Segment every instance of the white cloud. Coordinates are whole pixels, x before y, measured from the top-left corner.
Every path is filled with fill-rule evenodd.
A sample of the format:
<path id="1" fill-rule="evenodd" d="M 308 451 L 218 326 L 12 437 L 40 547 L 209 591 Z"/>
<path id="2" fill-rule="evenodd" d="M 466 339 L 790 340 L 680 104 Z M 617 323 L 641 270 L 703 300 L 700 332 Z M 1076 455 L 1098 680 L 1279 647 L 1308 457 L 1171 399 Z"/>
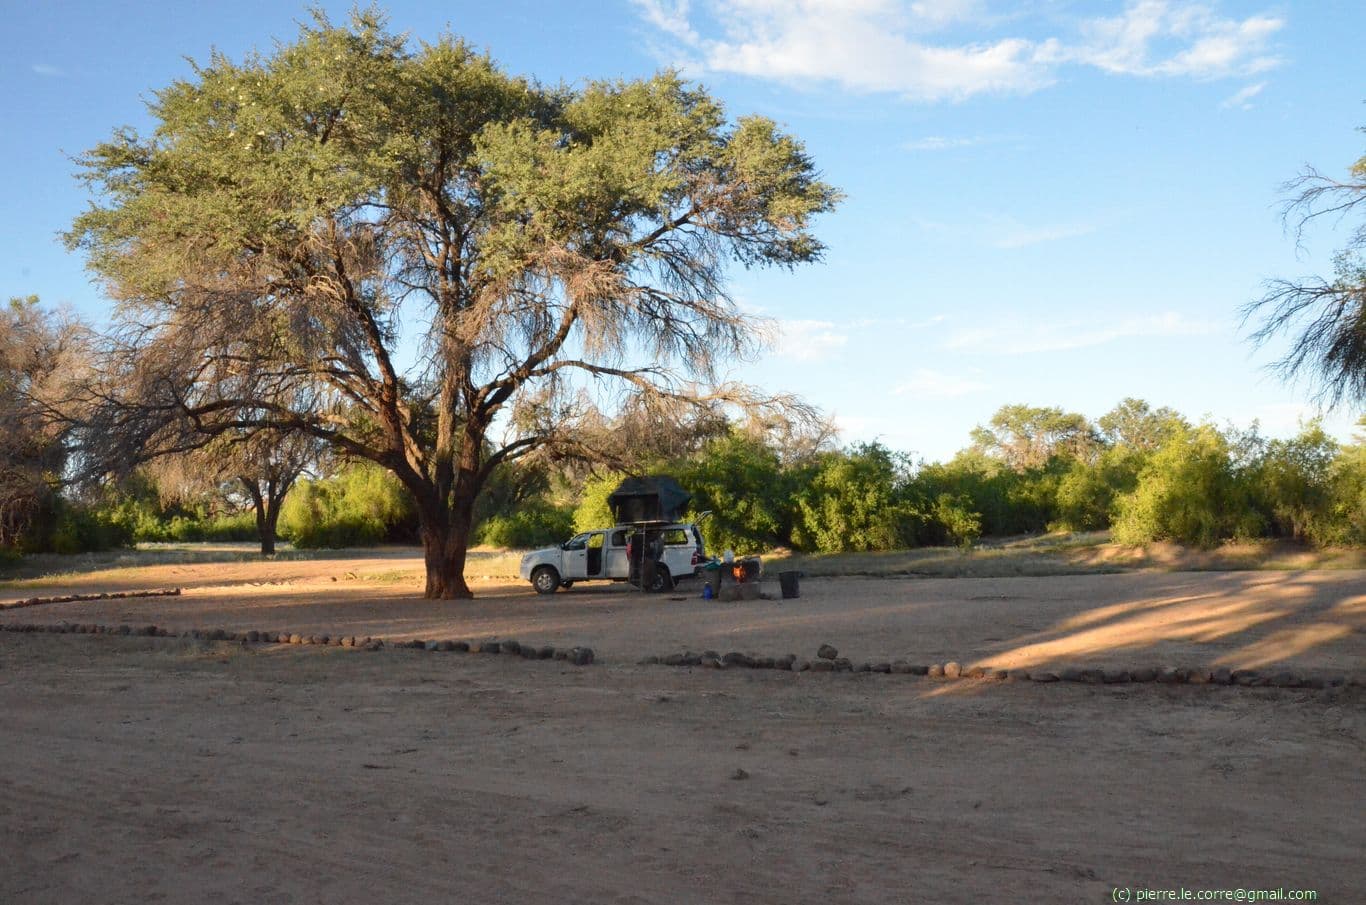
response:
<path id="1" fill-rule="evenodd" d="M 837 328 L 836 324 L 828 321 L 812 320 L 784 320 L 779 323 L 778 353 L 794 360 L 808 362 L 827 360 L 848 344 L 848 335 Z"/>
<path id="2" fill-rule="evenodd" d="M 910 151 L 941 151 L 972 147 L 993 143 L 1000 140 L 982 136 L 962 137 L 928 136 L 923 138 L 907 141 L 902 145 L 903 149 Z"/>
<path id="3" fill-rule="evenodd" d="M 1081 24 L 1083 40 L 1073 47 L 1053 46 L 1044 54 L 1062 62 L 1074 62 L 1094 66 L 1110 73 L 1141 76 L 1189 76 L 1199 78 L 1214 78 L 1254 74 L 1277 66 L 1280 61 L 1267 48 L 1271 37 L 1285 25 L 1283 20 L 1259 14 L 1240 20 L 1220 17 L 1207 5 L 1167 0 L 1138 0 L 1129 4 L 1120 16 L 1093 19 Z"/>
<path id="4" fill-rule="evenodd" d="M 40 63 L 31 65 L 31 71 L 38 75 L 45 77 L 54 77 L 59 78 L 65 76 L 65 71 L 54 65 Z"/>
<path id="5" fill-rule="evenodd" d="M 1212 78 L 1250 75 L 1279 64 L 1267 46 L 1284 21 L 1264 14 L 1240 19 L 1221 17 L 1205 4 L 1167 0 L 1133 0 L 1119 16 L 1076 21 L 1073 34 L 1038 39 L 998 34 L 1000 23 L 987 18 L 980 3 L 969 0 L 711 0 L 704 5 L 709 16 L 700 15 L 687 0 L 633 0 L 646 22 L 678 44 L 673 53 L 690 68 L 788 81 L 833 83 L 849 91 L 895 93 L 920 101 L 959 100 L 979 94 L 1027 93 L 1053 83 L 1064 65 L 1083 65 L 1123 75 Z M 927 41 L 926 33 L 954 26 L 954 40 Z"/>
<path id="6" fill-rule="evenodd" d="M 960 331 L 949 338 L 945 346 L 951 349 L 973 353 L 998 354 L 1025 354 L 1062 351 L 1100 345 L 1124 338 L 1207 335 L 1220 331 L 1220 325 L 1203 321 L 1193 321 L 1176 312 L 1166 312 L 1149 316 L 1128 318 L 1108 323 L 1093 321 L 1073 321 L 1053 323 L 1006 322 L 991 326 Z"/>
<path id="7" fill-rule="evenodd" d="M 980 380 L 939 372 L 924 368 L 916 370 L 910 379 L 897 385 L 893 390 L 893 395 L 906 395 L 918 398 L 937 399 L 955 398 L 968 395 L 988 389 L 988 385 Z"/>
<path id="8" fill-rule="evenodd" d="M 1082 224 L 1080 225 L 1061 225 L 1014 229 L 993 242 L 994 246 L 1001 249 L 1018 249 L 1048 242 L 1088 235 L 1096 231 L 1096 226 Z"/>
<path id="9" fill-rule="evenodd" d="M 1252 108 L 1251 100 L 1261 93 L 1268 83 L 1262 81 L 1245 87 L 1223 101 L 1220 106 L 1226 109 L 1233 108 L 1248 110 Z"/>

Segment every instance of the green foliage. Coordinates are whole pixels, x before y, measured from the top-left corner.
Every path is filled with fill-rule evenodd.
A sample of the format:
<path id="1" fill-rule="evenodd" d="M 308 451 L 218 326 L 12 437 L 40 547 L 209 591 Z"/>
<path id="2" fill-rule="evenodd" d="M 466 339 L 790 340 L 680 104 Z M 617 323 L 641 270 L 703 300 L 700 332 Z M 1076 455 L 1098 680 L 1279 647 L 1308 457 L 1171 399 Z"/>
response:
<path id="1" fill-rule="evenodd" d="M 797 497 L 797 521 L 793 535 L 798 547 L 825 552 L 846 552 L 897 549 L 909 545 L 923 517 L 900 493 L 909 465 L 903 457 L 877 444 L 855 446 L 846 452 L 825 454 L 819 460 L 810 479 Z"/>
<path id="2" fill-rule="evenodd" d="M 96 507 L 75 503 L 59 497 L 53 497 L 52 502 L 35 521 L 19 548 L 22 553 L 48 553 L 71 554 L 102 551 L 130 545 L 133 540 L 125 528 L 111 520 L 106 512 Z"/>
<path id="3" fill-rule="evenodd" d="M 567 507 L 557 506 L 543 500 L 531 500 L 512 513 L 492 515 L 480 524 L 477 535 L 480 544 L 512 548 L 538 547 L 560 542 L 575 533 L 575 511 Z"/>
<path id="4" fill-rule="evenodd" d="M 608 472 L 588 478 L 584 484 L 579 503 L 573 513 L 573 532 L 581 532 L 604 528 L 613 524 L 614 519 L 608 504 L 608 498 L 624 478 L 624 474 L 616 472 Z"/>
<path id="5" fill-rule="evenodd" d="M 391 473 L 374 465 L 362 463 L 349 466 L 335 477 L 301 482 L 286 499 L 281 512 L 281 535 L 300 548 L 337 548 L 412 540 L 416 532 L 416 514 L 412 497 Z"/>
<path id="6" fill-rule="evenodd" d="M 1333 501 L 1333 468 L 1340 446 L 1322 430 L 1320 422 L 1309 423 L 1294 439 L 1269 441 L 1252 473 L 1255 499 L 1266 517 L 1271 535 L 1303 540 L 1322 540 L 1332 533 L 1330 511 Z"/>
<path id="7" fill-rule="evenodd" d="M 676 476 L 692 495 L 691 507 L 694 512 L 711 511 L 711 515 L 700 524 L 707 549 L 718 551 L 727 549 L 746 554 L 791 544 L 793 525 L 792 499 L 800 483 L 800 474 L 795 470 L 785 469 L 776 452 L 760 440 L 736 435 L 711 441 L 693 458 L 676 469 Z"/>
<path id="8" fill-rule="evenodd" d="M 1168 540 L 1210 548 L 1223 539 L 1261 536 L 1266 521 L 1254 507 L 1245 474 L 1234 465 L 1230 440 L 1209 424 L 1176 433 L 1156 451 L 1139 474 L 1136 489 L 1117 498 L 1113 538 L 1122 543 L 1138 544 L 1156 540 Z"/>

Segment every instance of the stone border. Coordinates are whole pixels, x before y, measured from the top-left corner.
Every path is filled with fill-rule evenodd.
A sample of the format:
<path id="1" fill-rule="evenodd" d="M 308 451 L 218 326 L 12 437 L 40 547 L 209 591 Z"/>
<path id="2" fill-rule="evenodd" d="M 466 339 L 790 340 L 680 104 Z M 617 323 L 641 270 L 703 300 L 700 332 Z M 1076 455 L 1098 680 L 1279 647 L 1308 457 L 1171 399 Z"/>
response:
<path id="1" fill-rule="evenodd" d="M 524 645 L 514 640 L 492 641 L 420 640 L 394 641 L 366 636 L 318 634 L 304 634 L 295 632 L 250 630 L 241 632 L 218 629 L 188 629 L 177 632 L 153 625 L 137 626 L 61 622 L 53 624 L 0 623 L 0 630 L 15 633 L 80 634 L 124 636 L 193 638 L 198 640 L 234 642 L 243 645 L 318 645 L 368 650 L 409 649 L 431 652 L 462 652 L 512 655 L 531 660 L 558 660 L 578 666 L 586 666 L 595 663 L 594 651 L 588 647 L 557 648 L 550 646 Z"/>
<path id="2" fill-rule="evenodd" d="M 0 603 L 0 610 L 23 608 L 47 604 L 118 599 L 181 596 L 182 588 L 171 588 L 140 591 L 108 592 L 89 594 L 78 594 L 41 598 L 37 597 L 12 601 L 8 603 Z"/>
<path id="3" fill-rule="evenodd" d="M 1030 670 L 1018 669 L 1007 670 L 988 666 L 965 667 L 954 661 L 931 664 L 912 664 L 905 660 L 855 663 L 839 656 L 836 648 L 823 643 L 814 659 L 806 660 L 792 654 L 768 657 L 734 651 L 723 654 L 710 650 L 698 654 L 691 651 L 643 658 L 637 664 L 683 667 L 771 669 L 795 672 L 840 672 L 908 675 L 939 680 L 972 680 L 990 682 L 1034 682 L 1039 683 L 1070 682 L 1092 684 L 1160 683 L 1223 686 L 1323 689 L 1348 685 L 1359 686 L 1366 684 L 1362 676 L 1349 676 L 1339 673 L 1302 673 L 1282 669 L 1270 672 L 1248 669 L 1217 669 L 1164 666 L 1133 669 L 1102 668 L 1091 665 Z"/>

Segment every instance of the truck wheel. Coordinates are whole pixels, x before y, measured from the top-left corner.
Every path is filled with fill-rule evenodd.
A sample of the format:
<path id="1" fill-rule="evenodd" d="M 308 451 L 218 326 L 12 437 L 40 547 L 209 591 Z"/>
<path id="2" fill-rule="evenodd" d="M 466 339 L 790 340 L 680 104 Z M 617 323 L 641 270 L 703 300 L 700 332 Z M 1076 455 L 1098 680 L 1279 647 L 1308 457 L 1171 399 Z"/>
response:
<path id="1" fill-rule="evenodd" d="M 555 568 L 550 566 L 541 566 L 532 571 L 531 583 L 538 594 L 553 594 L 560 585 L 560 577 Z"/>
<path id="2" fill-rule="evenodd" d="M 661 564 L 657 566 L 655 578 L 649 589 L 651 592 L 660 593 L 669 591 L 674 589 L 675 584 L 667 568 Z"/>

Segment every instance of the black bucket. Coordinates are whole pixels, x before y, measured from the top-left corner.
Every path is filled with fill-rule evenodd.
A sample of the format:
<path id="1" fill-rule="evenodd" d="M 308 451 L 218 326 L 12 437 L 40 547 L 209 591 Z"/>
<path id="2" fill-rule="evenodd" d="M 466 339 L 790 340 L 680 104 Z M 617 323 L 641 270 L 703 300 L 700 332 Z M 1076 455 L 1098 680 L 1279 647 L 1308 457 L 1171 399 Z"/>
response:
<path id="1" fill-rule="evenodd" d="M 781 596 L 785 599 L 790 599 L 799 597 L 799 578 L 801 573 L 797 571 L 785 571 L 778 574 L 781 590 Z"/>

